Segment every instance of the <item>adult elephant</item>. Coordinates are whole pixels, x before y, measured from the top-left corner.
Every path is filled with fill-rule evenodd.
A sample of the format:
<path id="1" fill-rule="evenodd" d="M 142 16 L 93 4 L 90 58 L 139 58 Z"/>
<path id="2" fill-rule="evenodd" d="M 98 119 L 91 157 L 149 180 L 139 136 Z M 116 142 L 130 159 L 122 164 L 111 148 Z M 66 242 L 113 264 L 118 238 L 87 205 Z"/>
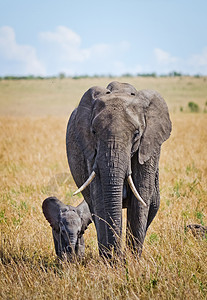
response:
<path id="1" fill-rule="evenodd" d="M 82 191 L 84 198 L 88 204 L 95 223 L 98 238 L 99 254 L 110 257 L 112 248 L 116 253 L 119 249 L 122 230 L 122 208 L 127 208 L 127 229 L 128 243 L 141 254 L 142 247 L 147 230 L 158 210 L 160 202 L 159 185 L 159 161 L 161 144 L 170 137 L 171 125 L 167 106 L 160 94 L 154 91 L 146 90 L 137 91 L 132 85 L 126 83 L 112 82 L 106 88 L 98 87 L 92 87 L 84 94 L 78 106 L 73 112 L 68 123 L 66 138 L 66 146 L 69 165 L 74 179 L 79 188 L 78 192 Z"/>

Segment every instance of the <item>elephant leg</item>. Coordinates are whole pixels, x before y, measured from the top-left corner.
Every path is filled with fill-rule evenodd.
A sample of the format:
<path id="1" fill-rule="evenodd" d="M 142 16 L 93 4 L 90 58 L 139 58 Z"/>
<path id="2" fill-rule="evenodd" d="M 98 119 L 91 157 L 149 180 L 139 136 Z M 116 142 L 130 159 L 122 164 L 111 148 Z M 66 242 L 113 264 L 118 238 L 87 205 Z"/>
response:
<path id="1" fill-rule="evenodd" d="M 156 215 L 159 208 L 160 203 L 159 182 L 159 171 L 157 170 L 156 174 L 154 191 L 150 201 L 149 207 L 145 208 L 141 204 L 137 202 L 137 199 L 133 197 L 130 204 L 127 209 L 127 242 L 130 247 L 132 247 L 133 250 L 137 251 L 140 256 L 142 252 L 142 246 L 149 226 L 153 220 Z"/>
<path id="2" fill-rule="evenodd" d="M 132 157 L 132 174 L 134 175 L 136 187 L 143 200 L 149 205 L 147 207 L 143 207 L 143 205 L 137 201 L 137 199 L 130 192 L 127 210 L 127 241 L 130 246 L 133 250 L 138 252 L 140 256 L 142 251 L 142 247 L 146 234 L 147 230 L 150 224 L 154 218 L 159 207 L 159 168 L 158 170 L 159 153 L 157 153 L 149 160 L 145 164 L 141 165 L 137 163 L 136 157 Z"/>
<path id="3" fill-rule="evenodd" d="M 80 238 L 79 236 L 75 249 L 75 251 L 76 255 L 80 257 L 84 257 L 85 253 L 85 244 L 83 234 Z"/>
<path id="4" fill-rule="evenodd" d="M 147 229 L 147 224 L 149 211 L 149 207 L 144 207 L 138 203 L 136 198 L 132 197 L 130 206 L 128 206 L 127 211 L 127 230 L 126 234 L 127 238 L 127 243 L 129 247 L 130 247 L 132 251 L 136 251 L 139 255 L 140 256 L 142 252 L 142 247 L 145 237 Z"/>
<path id="5" fill-rule="evenodd" d="M 147 229 L 153 220 L 156 215 L 160 205 L 160 200 L 159 183 L 159 170 L 157 170 L 155 180 L 155 187 L 153 195 L 150 202 L 150 206 L 149 211 L 147 223 Z"/>
<path id="6" fill-rule="evenodd" d="M 62 254 L 61 249 L 61 247 L 58 241 L 59 237 L 59 234 L 57 233 L 52 229 L 53 238 L 54 242 L 56 255 L 61 258 Z"/>

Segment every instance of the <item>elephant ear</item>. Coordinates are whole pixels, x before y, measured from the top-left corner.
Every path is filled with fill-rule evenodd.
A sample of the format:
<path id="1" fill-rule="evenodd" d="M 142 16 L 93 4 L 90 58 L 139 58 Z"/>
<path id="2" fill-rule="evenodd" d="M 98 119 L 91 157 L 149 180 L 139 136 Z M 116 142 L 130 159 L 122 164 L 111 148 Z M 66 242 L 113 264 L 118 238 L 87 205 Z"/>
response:
<path id="1" fill-rule="evenodd" d="M 169 138 L 172 128 L 167 105 L 163 98 L 162 98 L 160 94 L 155 91 L 146 90 L 142 90 L 138 92 L 138 98 L 141 102 L 144 108 L 145 114 L 145 129 L 141 138 L 138 154 L 139 163 L 144 164 L 154 153 L 158 153 L 160 148 L 161 144 Z"/>
<path id="2" fill-rule="evenodd" d="M 90 223 L 92 223 L 92 216 L 89 209 L 88 205 L 84 199 L 77 207 L 76 209 L 78 214 L 79 214 L 80 218 L 81 218 L 82 224 L 81 232 L 84 233 L 84 232 L 87 228 Z"/>
<path id="3" fill-rule="evenodd" d="M 44 200 L 42 205 L 43 213 L 45 217 L 50 224 L 53 229 L 57 232 L 59 232 L 59 228 L 61 219 L 61 214 L 64 212 L 68 211 L 69 209 L 68 207 L 55 197 L 49 197 Z"/>
<path id="4" fill-rule="evenodd" d="M 95 154 L 95 142 L 92 134 L 90 129 L 91 127 L 91 123 L 93 111 L 93 106 L 97 98 L 98 98 L 104 95 L 112 93 L 111 92 L 111 91 L 104 88 L 95 86 L 86 91 L 81 100 L 77 109 L 75 118 L 76 138 L 80 146 L 81 150 L 84 154 L 87 159 L 92 160 Z"/>

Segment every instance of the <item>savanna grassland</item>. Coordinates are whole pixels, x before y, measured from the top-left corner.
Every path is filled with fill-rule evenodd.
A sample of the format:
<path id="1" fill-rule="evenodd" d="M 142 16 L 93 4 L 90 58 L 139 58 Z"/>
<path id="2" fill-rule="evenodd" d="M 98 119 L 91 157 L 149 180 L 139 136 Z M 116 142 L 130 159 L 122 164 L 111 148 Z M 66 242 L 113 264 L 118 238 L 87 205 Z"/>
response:
<path id="1" fill-rule="evenodd" d="M 56 259 L 50 226 L 44 218 L 41 206 L 44 199 L 48 196 L 55 195 L 67 204 L 77 205 L 82 200 L 81 196 L 71 196 L 76 187 L 68 169 L 65 147 L 65 134 L 68 118 L 73 108 L 77 106 L 81 96 L 90 87 L 96 85 L 106 86 L 113 79 L 103 78 L 28 80 L 0 80 L 0 87 L 0 198 L 0 299 L 207 299 L 207 238 L 195 238 L 192 233 L 186 230 L 186 226 L 193 223 L 207 225 L 207 113 L 207 78 L 203 77 L 139 78 L 118 78 L 119 81 L 132 83 L 137 89 L 149 88 L 157 90 L 163 95 L 169 107 L 173 126 L 173 130 L 170 139 L 163 144 L 160 165 L 161 206 L 157 215 L 149 229 L 145 240 L 143 254 L 139 259 L 123 249 L 124 261 L 118 260 L 113 266 L 98 257 L 96 234 L 94 225 L 90 225 L 85 235 L 86 245 L 86 257 L 81 263 L 72 263 L 60 262 Z M 197 104 L 200 112 L 192 112 L 188 105 L 189 101 Z"/>

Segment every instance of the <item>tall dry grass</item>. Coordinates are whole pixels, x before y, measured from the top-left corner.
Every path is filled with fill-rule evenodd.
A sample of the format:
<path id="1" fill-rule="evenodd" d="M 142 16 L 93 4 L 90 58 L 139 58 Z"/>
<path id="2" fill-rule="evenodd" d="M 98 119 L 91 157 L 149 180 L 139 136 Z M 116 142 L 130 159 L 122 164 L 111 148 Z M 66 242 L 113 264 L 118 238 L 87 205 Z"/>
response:
<path id="1" fill-rule="evenodd" d="M 66 203 L 76 205 L 82 200 L 81 196 L 72 197 L 72 192 L 76 188 L 68 169 L 65 148 L 65 133 L 67 118 L 64 114 L 38 117 L 39 106 L 35 117 L 1 116 L 0 121 L 0 184 L 1 188 L 0 217 L 1 242 L 0 249 L 0 299 L 206 299 L 207 295 L 207 239 L 196 239 L 191 233 L 186 231 L 186 224 L 197 223 L 207 225 L 207 162 L 206 154 L 207 132 L 207 121 L 206 114 L 172 113 L 173 130 L 170 139 L 163 145 L 160 164 L 161 207 L 147 234 L 141 259 L 134 256 L 128 250 L 123 249 L 124 260 L 118 259 L 114 265 L 110 265 L 99 258 L 97 248 L 96 234 L 94 225 L 90 225 L 85 235 L 86 245 L 86 257 L 82 263 L 72 263 L 58 262 L 55 255 L 50 226 L 44 218 L 41 208 L 42 201 L 48 196 L 55 195 Z M 16 95 L 21 97 L 21 89 Z M 176 101 L 171 103 L 173 108 Z M 169 93 L 173 93 L 173 88 Z"/>

